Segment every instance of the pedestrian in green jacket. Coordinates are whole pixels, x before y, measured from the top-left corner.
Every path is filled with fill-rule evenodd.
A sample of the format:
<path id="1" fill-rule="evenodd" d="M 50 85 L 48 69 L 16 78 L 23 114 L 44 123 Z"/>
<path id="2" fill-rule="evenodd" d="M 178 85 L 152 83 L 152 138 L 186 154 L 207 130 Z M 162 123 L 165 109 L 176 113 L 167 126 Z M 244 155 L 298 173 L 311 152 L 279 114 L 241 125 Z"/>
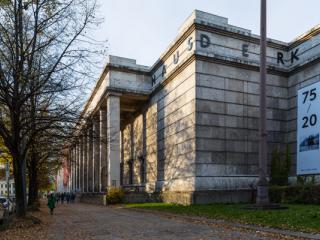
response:
<path id="1" fill-rule="evenodd" d="M 56 199 L 53 193 L 52 192 L 48 198 L 48 202 L 47 205 L 50 210 L 50 214 L 53 215 L 53 211 L 55 207 Z"/>

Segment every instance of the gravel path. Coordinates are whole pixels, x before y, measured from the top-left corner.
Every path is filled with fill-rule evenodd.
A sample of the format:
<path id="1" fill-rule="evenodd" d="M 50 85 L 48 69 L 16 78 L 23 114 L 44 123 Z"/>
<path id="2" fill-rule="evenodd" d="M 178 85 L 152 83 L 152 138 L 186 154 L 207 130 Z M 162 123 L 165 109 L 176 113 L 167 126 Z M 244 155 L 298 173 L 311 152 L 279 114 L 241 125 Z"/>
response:
<path id="1" fill-rule="evenodd" d="M 69 205 L 59 206 L 52 220 L 54 220 L 49 229 L 48 236 L 50 240 L 73 239 L 95 239 L 99 240 L 106 239 L 119 240 L 126 239 L 152 239 L 171 240 L 175 239 L 179 240 L 222 239 L 230 240 L 231 239 L 244 239 L 248 240 L 255 239 L 294 239 L 287 237 L 281 236 L 274 234 L 257 231 L 250 231 L 236 227 L 232 227 L 221 224 L 208 224 L 204 221 L 189 221 L 183 218 L 165 216 L 161 214 L 146 212 L 139 212 L 126 209 L 116 208 L 109 208 L 86 204 Z"/>
<path id="2" fill-rule="evenodd" d="M 189 219 L 175 215 L 169 215 L 155 212 L 141 211 L 119 208 L 108 208 L 101 206 L 82 204 L 58 205 L 53 216 L 50 216 L 45 204 L 40 212 L 32 214 L 41 219 L 42 224 L 30 224 L 22 228 L 16 227 L 0 233 L 0 240 L 17 240 L 15 239 L 38 240 L 76 240 L 89 240 L 93 239 L 100 240 L 129 240 L 133 239 L 146 240 L 160 239 L 163 240 L 207 240 L 232 240 L 234 239 L 245 240 L 262 239 L 260 240 L 296 239 L 276 234 L 259 231 L 250 230 L 236 226 L 220 223 L 214 223 L 201 218 L 194 220 Z"/>

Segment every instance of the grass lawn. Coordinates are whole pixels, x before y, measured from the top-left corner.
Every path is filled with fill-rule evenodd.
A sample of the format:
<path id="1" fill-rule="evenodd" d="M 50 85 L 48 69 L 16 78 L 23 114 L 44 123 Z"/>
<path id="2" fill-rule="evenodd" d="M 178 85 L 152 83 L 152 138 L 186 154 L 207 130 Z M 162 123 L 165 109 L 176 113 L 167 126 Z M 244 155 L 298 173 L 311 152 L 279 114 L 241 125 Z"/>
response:
<path id="1" fill-rule="evenodd" d="M 239 204 L 223 204 L 201 205 L 182 206 L 182 205 L 163 203 L 147 203 L 145 204 L 127 204 L 126 208 L 141 208 L 145 209 L 163 211 L 178 214 L 182 214 L 192 216 L 201 216 L 213 219 L 221 219 L 241 223 L 258 225 L 297 231 L 310 232 L 320 232 L 320 205 L 295 205 L 291 204 L 287 205 L 288 209 L 282 210 L 274 210 L 264 211 L 260 210 L 256 211 L 243 209 L 247 205 Z"/>

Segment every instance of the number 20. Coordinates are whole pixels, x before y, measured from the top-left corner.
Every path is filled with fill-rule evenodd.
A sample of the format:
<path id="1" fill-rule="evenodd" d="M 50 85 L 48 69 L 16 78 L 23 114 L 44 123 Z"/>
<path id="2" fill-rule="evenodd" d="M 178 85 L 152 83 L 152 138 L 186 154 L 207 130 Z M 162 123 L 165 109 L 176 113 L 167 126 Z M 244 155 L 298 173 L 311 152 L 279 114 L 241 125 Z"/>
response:
<path id="1" fill-rule="evenodd" d="M 313 114 L 310 116 L 310 118 L 306 116 L 302 118 L 304 119 L 303 120 L 304 122 L 302 127 L 305 128 L 309 127 L 308 122 L 310 125 L 311 126 L 315 126 L 317 122 L 317 115 Z"/>

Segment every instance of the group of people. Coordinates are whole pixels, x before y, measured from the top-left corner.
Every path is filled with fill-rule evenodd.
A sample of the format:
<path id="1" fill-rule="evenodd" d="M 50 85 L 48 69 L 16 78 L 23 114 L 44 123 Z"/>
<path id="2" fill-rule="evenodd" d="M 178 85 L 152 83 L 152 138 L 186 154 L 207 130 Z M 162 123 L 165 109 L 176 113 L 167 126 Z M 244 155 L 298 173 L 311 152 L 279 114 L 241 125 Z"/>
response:
<path id="1" fill-rule="evenodd" d="M 53 215 L 53 211 L 56 206 L 59 202 L 59 200 L 61 204 L 63 204 L 65 200 L 68 204 L 70 203 L 74 203 L 75 201 L 76 196 L 75 193 L 64 192 L 62 193 L 51 193 L 47 195 L 48 202 L 47 205 L 50 210 L 50 214 Z"/>
<path id="2" fill-rule="evenodd" d="M 74 203 L 76 195 L 75 194 L 71 192 L 72 193 L 67 192 L 63 192 L 61 193 L 57 193 L 55 194 L 56 200 L 57 205 L 59 202 L 59 200 L 61 204 L 63 204 L 65 200 L 68 204 L 70 203 Z"/>

